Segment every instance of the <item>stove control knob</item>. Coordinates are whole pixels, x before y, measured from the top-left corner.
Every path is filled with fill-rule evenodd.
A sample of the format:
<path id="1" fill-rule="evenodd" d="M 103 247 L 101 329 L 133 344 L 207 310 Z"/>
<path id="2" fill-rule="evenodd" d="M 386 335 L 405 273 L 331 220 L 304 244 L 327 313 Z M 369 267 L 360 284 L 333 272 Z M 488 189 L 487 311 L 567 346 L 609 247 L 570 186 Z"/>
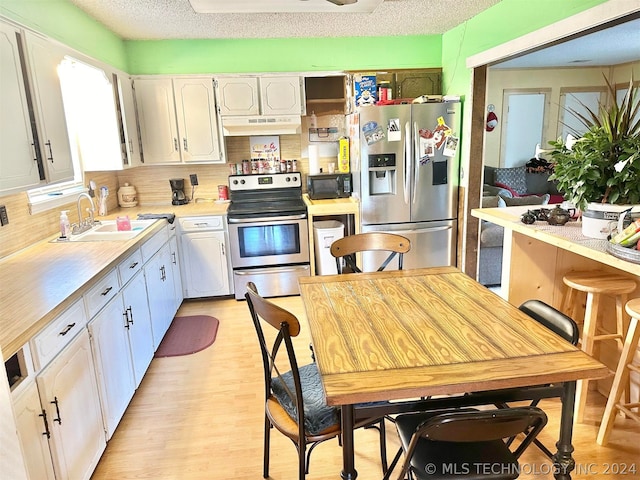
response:
<path id="1" fill-rule="evenodd" d="M 239 184 L 238 183 L 238 180 L 235 179 L 231 182 L 235 185 Z"/>
<path id="2" fill-rule="evenodd" d="M 291 178 L 290 177 L 286 177 L 285 180 L 286 182 L 290 182 L 291 180 Z"/>
<path id="3" fill-rule="evenodd" d="M 240 180 L 240 183 L 244 185 L 246 183 L 244 179 Z"/>

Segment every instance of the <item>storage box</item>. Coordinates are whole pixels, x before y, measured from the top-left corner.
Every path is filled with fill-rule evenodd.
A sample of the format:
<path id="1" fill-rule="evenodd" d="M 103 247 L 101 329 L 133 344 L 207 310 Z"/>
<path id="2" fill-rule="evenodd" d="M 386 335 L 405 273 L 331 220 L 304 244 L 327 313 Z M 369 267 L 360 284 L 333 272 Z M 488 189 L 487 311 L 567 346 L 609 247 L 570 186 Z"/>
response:
<path id="1" fill-rule="evenodd" d="M 338 221 L 330 220 L 313 222 L 314 232 L 314 237 L 316 268 L 317 275 L 326 275 L 337 274 L 337 267 L 335 257 L 331 256 L 330 248 L 332 243 L 340 238 L 344 237 L 344 224 Z"/>

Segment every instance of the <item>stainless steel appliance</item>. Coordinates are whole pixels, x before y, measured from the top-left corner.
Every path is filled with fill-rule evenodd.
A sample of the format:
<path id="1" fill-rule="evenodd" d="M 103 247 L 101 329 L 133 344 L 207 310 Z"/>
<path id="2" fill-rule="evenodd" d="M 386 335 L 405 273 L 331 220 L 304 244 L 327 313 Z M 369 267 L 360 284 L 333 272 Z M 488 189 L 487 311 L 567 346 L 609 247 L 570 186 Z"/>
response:
<path id="1" fill-rule="evenodd" d="M 307 175 L 307 191 L 311 199 L 333 199 L 350 197 L 352 192 L 352 177 L 350 173 L 323 173 L 319 174 L 313 174 Z"/>
<path id="2" fill-rule="evenodd" d="M 247 282 L 251 281 L 256 284 L 261 295 L 269 297 L 299 294 L 297 277 L 310 275 L 310 265 L 307 214 L 306 207 L 302 199 L 301 174 L 296 172 L 258 175 L 229 175 L 230 204 L 228 209 L 229 245 L 233 275 L 235 298 L 243 300 Z"/>
<path id="3" fill-rule="evenodd" d="M 381 231 L 401 234 L 411 239 L 411 250 L 404 257 L 404 268 L 416 268 L 433 266 L 456 265 L 457 219 L 459 175 L 459 158 L 458 143 L 460 123 L 460 102 L 446 102 L 372 107 L 362 107 L 348 119 L 352 131 L 357 132 L 351 139 L 354 177 L 354 191 L 360 196 L 362 232 Z M 369 269 L 378 264 L 385 253 L 363 253 L 363 268 Z"/>

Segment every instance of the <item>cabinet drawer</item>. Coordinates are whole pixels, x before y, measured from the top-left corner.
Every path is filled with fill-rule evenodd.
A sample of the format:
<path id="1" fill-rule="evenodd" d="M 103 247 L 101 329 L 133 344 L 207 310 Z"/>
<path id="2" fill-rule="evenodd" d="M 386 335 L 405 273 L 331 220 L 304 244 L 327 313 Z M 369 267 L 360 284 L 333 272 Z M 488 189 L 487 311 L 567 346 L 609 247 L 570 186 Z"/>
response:
<path id="1" fill-rule="evenodd" d="M 112 298 L 119 292 L 119 285 L 117 271 L 114 269 L 95 284 L 84 296 L 84 298 L 89 318 L 91 318 Z"/>
<path id="2" fill-rule="evenodd" d="M 118 270 L 120 277 L 120 284 L 123 286 L 139 271 L 141 270 L 143 262 L 141 253 L 139 249 L 136 249 L 134 253 L 125 260 L 121 262 L 118 266 Z"/>
<path id="3" fill-rule="evenodd" d="M 43 330 L 30 340 L 30 345 L 34 366 L 36 371 L 41 369 L 45 366 L 86 326 L 88 320 L 82 299 L 80 299 L 54 320 Z"/>
<path id="4" fill-rule="evenodd" d="M 188 231 L 213 230 L 224 230 L 224 222 L 222 216 L 204 216 L 202 217 L 185 217 L 179 219 L 180 227 L 181 231 L 185 232 Z"/>
<path id="5" fill-rule="evenodd" d="M 165 227 L 163 228 L 141 246 L 141 250 L 143 261 L 146 262 L 168 241 L 169 237 L 168 230 L 165 222 Z"/>

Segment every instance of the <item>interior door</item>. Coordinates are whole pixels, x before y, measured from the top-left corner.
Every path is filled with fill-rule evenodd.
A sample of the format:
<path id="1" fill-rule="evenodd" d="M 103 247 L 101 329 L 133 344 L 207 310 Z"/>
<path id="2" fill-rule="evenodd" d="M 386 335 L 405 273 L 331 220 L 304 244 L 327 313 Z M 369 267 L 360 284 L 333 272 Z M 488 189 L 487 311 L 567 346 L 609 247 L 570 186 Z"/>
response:
<path id="1" fill-rule="evenodd" d="M 523 165 L 535 155 L 536 144 L 542 144 L 546 110 L 548 102 L 548 93 L 544 91 L 524 91 L 510 90 L 504 92 L 503 111 L 503 116 L 505 120 L 503 144 L 500 165 L 509 168 Z"/>

